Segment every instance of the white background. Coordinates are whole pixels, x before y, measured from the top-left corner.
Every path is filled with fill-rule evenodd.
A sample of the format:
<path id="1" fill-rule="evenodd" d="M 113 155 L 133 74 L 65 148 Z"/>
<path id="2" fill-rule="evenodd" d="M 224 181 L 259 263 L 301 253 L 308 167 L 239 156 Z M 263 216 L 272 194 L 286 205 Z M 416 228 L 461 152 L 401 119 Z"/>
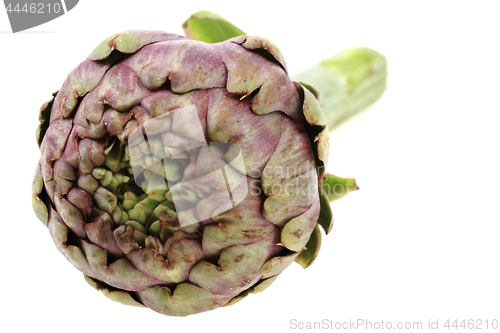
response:
<path id="1" fill-rule="evenodd" d="M 201 1 L 109 1 L 83 0 L 71 11 L 56 20 L 17 34 L 12 35 L 5 11 L 0 9 L 1 176 L 1 299 L 2 307 L 0 325 L 5 332 L 274 332 L 297 331 L 290 323 L 293 318 L 302 322 L 328 320 L 336 322 L 364 319 L 374 322 L 422 321 L 426 328 L 429 319 L 438 320 L 441 329 L 446 319 L 500 319 L 500 215 L 499 211 L 500 165 L 499 153 L 500 133 L 500 38 L 499 1 L 464 2 L 456 1 Z M 329 171 L 341 176 L 356 177 L 361 190 L 333 204 L 335 223 L 332 233 L 323 239 L 322 249 L 316 262 L 307 271 L 294 264 L 264 293 L 249 296 L 237 305 L 183 318 L 166 317 L 149 310 L 124 306 L 110 301 L 86 284 L 82 275 L 57 251 L 46 228 L 38 221 L 31 208 L 31 181 L 39 155 L 35 137 L 39 107 L 59 88 L 70 70 L 86 57 L 101 40 L 117 32 L 132 29 L 162 30 L 182 34 L 181 24 L 192 12 L 206 8 L 227 18 L 249 34 L 265 36 L 277 44 L 285 56 L 289 71 L 292 75 L 345 48 L 357 46 L 371 47 L 384 54 L 388 61 L 388 90 L 378 103 L 332 133 Z"/>

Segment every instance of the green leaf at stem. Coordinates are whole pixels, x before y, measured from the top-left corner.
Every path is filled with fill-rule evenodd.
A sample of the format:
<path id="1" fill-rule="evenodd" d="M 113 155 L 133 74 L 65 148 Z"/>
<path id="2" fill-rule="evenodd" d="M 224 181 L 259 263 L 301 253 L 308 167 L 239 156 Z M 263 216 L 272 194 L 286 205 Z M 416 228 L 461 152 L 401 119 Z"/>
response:
<path id="1" fill-rule="evenodd" d="M 346 195 L 351 192 L 359 189 L 354 178 L 343 178 L 339 177 L 329 174 L 327 174 L 325 179 L 321 181 L 321 186 L 324 192 L 330 201 L 338 200 Z"/>
<path id="2" fill-rule="evenodd" d="M 202 10 L 193 14 L 192 16 L 183 23 L 183 27 L 186 37 L 190 39 L 211 43 L 217 43 L 237 36 L 246 35 L 243 31 L 222 17 L 216 14 L 206 10 Z"/>

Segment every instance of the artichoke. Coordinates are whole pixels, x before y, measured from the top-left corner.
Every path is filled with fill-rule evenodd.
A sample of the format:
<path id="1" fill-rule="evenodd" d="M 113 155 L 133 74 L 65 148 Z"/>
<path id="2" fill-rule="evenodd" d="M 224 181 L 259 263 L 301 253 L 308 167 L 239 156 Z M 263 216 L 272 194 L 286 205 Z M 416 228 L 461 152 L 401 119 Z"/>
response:
<path id="1" fill-rule="evenodd" d="M 87 282 L 113 300 L 129 305 L 144 306 L 165 315 L 184 316 L 210 310 L 236 302 L 251 292 L 262 291 L 274 281 L 285 268 L 296 260 L 306 268 L 316 256 L 320 240 L 319 224 L 328 232 L 332 226 L 328 202 L 320 185 L 328 157 L 329 135 L 324 114 L 313 90 L 290 80 L 282 53 L 268 40 L 260 37 L 242 36 L 211 44 L 164 32 L 135 30 L 117 34 L 106 39 L 77 67 L 68 75 L 60 90 L 41 107 L 37 139 L 41 152 L 33 183 L 33 205 L 36 215 L 48 228 L 58 250 L 84 275 Z"/>

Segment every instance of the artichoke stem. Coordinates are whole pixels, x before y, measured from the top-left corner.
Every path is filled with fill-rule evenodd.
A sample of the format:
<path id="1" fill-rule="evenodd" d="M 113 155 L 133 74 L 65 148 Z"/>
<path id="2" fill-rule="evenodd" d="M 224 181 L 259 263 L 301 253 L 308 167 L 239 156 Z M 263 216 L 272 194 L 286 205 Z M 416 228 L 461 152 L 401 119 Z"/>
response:
<path id="1" fill-rule="evenodd" d="M 363 47 L 359 47 L 342 51 L 299 74 L 293 77 L 294 81 L 304 82 L 319 92 L 320 103 L 326 115 L 328 128 L 331 130 L 346 120 L 368 107 L 381 97 L 386 87 L 386 80 L 387 74 L 385 57 L 376 51 Z"/>

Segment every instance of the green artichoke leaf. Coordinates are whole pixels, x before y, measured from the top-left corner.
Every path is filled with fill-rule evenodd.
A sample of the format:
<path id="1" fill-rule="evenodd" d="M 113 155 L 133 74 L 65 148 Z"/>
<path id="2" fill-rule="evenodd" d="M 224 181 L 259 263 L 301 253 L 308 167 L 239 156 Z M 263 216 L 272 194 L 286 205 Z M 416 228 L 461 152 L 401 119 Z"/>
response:
<path id="1" fill-rule="evenodd" d="M 327 174 L 325 178 L 321 182 L 321 186 L 323 191 L 326 195 L 329 201 L 337 200 L 342 198 L 351 192 L 359 189 L 354 178 L 343 178 L 335 176 L 331 174 Z"/>
<path id="2" fill-rule="evenodd" d="M 317 256 L 319 252 L 321 244 L 321 232 L 317 225 L 316 225 L 308 241 L 304 250 L 302 250 L 295 260 L 298 263 L 304 268 L 309 267 L 313 263 Z"/>
<path id="3" fill-rule="evenodd" d="M 251 290 L 252 289 L 247 289 L 235 297 L 223 306 L 229 306 L 233 305 L 237 303 L 250 294 Z"/>
<path id="4" fill-rule="evenodd" d="M 331 208 L 329 203 L 329 199 L 324 191 L 322 186 L 319 186 L 320 204 L 320 215 L 317 222 L 324 230 L 327 236 L 333 227 L 333 216 Z"/>
<path id="5" fill-rule="evenodd" d="M 278 278 L 279 274 L 274 276 L 263 280 L 257 284 L 252 288 L 251 293 L 255 294 L 263 291 L 266 289 Z"/>
<path id="6" fill-rule="evenodd" d="M 217 43 L 237 36 L 246 35 L 243 31 L 222 17 L 216 14 L 206 10 L 202 10 L 192 14 L 190 18 L 185 21 L 182 26 L 184 30 L 186 37 L 190 39 L 211 43 Z"/>
<path id="7" fill-rule="evenodd" d="M 386 58 L 376 51 L 365 47 L 359 47 L 344 50 L 321 62 L 299 74 L 292 77 L 293 80 L 314 87 L 319 94 L 318 98 L 327 118 L 327 126 L 331 130 L 354 115 L 366 109 L 381 97 L 386 88 L 387 68 Z"/>
<path id="8" fill-rule="evenodd" d="M 43 179 L 40 164 L 38 164 L 36 170 L 33 180 L 32 187 L 32 205 L 35 213 L 38 219 L 46 226 L 48 225 L 49 214 L 47 207 L 50 205 L 49 200 L 50 200 L 45 190 L 43 183 Z"/>
<path id="9" fill-rule="evenodd" d="M 90 286 L 99 291 L 100 291 L 109 299 L 122 304 L 127 305 L 139 307 L 145 307 L 143 304 L 139 302 L 130 295 L 130 293 L 114 288 L 100 281 L 84 275 L 85 280 Z"/>
<path id="10" fill-rule="evenodd" d="M 58 92 L 55 92 L 49 100 L 42 105 L 39 112 L 39 121 L 40 123 L 36 130 L 36 139 L 39 147 L 41 147 L 41 143 L 49 125 L 49 122 L 50 114 L 54 100 Z"/>

